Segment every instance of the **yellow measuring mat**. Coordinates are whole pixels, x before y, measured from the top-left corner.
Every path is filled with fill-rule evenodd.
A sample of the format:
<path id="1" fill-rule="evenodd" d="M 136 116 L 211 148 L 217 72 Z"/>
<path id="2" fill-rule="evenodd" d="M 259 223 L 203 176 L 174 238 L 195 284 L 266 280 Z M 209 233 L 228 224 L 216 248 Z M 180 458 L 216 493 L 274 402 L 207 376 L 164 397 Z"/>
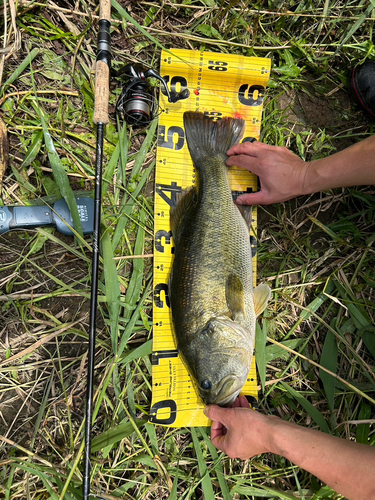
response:
<path id="1" fill-rule="evenodd" d="M 154 248 L 154 293 L 153 320 L 154 328 L 152 362 L 152 403 L 149 419 L 151 423 L 176 427 L 209 425 L 209 420 L 203 414 L 204 405 L 196 392 L 194 382 L 177 350 L 173 332 L 168 290 L 168 282 L 173 260 L 174 245 L 170 227 L 170 208 L 175 206 L 178 193 L 195 184 L 195 174 L 185 138 L 182 115 L 186 111 L 199 111 L 218 119 L 225 116 L 243 118 L 246 123 L 244 141 L 259 138 L 263 100 L 269 77 L 271 63 L 269 59 L 225 54 L 174 49 L 172 54 L 163 50 L 161 57 L 161 75 L 167 83 L 170 90 L 178 93 L 185 89 L 189 89 L 189 97 L 171 104 L 163 93 L 160 98 L 161 113 L 159 119 L 156 170 Z M 243 193 L 255 191 L 257 187 L 257 177 L 242 169 L 231 168 L 228 175 L 234 198 Z M 255 356 L 247 380 L 241 394 L 257 397 L 255 361 Z M 256 237 L 250 234 L 254 256 L 253 260 L 254 284 L 256 276 Z M 253 214 L 254 223 L 252 231 L 256 228 L 256 210 Z"/>

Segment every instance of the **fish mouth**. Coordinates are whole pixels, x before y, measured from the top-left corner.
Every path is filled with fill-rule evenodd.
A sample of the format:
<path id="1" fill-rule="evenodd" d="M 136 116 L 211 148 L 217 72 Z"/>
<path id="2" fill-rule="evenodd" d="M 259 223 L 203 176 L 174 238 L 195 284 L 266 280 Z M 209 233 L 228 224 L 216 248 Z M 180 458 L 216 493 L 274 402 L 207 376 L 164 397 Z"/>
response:
<path id="1" fill-rule="evenodd" d="M 243 385 L 242 381 L 238 377 L 234 375 L 229 375 L 222 380 L 218 389 L 218 392 L 215 398 L 210 404 L 216 404 L 222 406 L 226 406 L 232 404 L 236 399 Z"/>

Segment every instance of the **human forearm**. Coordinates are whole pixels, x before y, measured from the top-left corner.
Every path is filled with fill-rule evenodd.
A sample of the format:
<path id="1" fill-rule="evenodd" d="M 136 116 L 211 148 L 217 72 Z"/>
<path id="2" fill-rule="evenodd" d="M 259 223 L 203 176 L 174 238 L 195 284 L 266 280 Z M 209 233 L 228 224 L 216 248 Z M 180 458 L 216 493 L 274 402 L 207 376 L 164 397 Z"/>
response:
<path id="1" fill-rule="evenodd" d="M 317 192 L 333 188 L 375 184 L 375 136 L 370 137 L 328 157 L 312 161 L 307 164 L 306 172 L 304 178 L 302 191 L 306 194 Z"/>
<path id="2" fill-rule="evenodd" d="M 281 455 L 300 467 L 315 475 L 332 488 L 350 500 L 375 499 L 375 483 L 374 479 L 375 463 L 375 449 L 369 446 L 358 444 L 328 435 L 321 432 L 308 429 L 276 419 L 270 419 L 268 423 L 270 436 L 269 443 L 270 452 Z"/>

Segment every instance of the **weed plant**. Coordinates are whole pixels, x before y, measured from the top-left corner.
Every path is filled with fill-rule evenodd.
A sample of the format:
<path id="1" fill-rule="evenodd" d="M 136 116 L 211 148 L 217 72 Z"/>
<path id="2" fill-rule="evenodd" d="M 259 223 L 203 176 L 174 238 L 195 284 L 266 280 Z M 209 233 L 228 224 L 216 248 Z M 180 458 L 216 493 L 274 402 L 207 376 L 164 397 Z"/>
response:
<path id="1" fill-rule="evenodd" d="M 155 121 L 147 131 L 128 130 L 115 122 L 114 106 L 121 89 L 119 82 L 112 79 L 110 98 L 111 123 L 105 129 L 105 143 L 95 396 L 92 453 L 92 498 L 112 499 L 214 499 L 265 498 L 318 500 L 342 498 L 314 477 L 278 456 L 262 455 L 249 461 L 231 460 L 212 446 L 208 429 L 155 427 L 147 422 L 151 399 L 153 204 L 153 171 L 155 164 Z M 272 287 L 273 295 L 258 334 L 259 410 L 344 438 L 374 446 L 375 285 L 374 224 L 375 191 L 372 186 L 323 192 L 259 210 L 258 276 Z M 372 1 L 324 0 L 238 2 L 213 0 L 142 2 L 112 1 L 112 45 L 113 68 L 132 61 L 157 69 L 161 47 L 198 49 L 271 58 L 273 68 L 263 115 L 262 140 L 270 144 L 285 145 L 306 160 L 327 156 L 373 134 L 373 121 L 356 108 L 348 96 L 347 85 L 351 67 L 375 56 L 373 36 L 375 6 Z M 0 497 L 9 500 L 54 499 L 81 499 L 83 437 L 91 261 L 91 237 L 66 237 L 49 228 L 0 234 Z M 9 165 L 3 175 L 0 200 L 5 204 L 51 204 L 63 194 L 92 192 L 94 183 L 95 127 L 92 123 L 98 7 L 92 0 L 69 2 L 1 0 L 0 115 L 9 132 Z"/>

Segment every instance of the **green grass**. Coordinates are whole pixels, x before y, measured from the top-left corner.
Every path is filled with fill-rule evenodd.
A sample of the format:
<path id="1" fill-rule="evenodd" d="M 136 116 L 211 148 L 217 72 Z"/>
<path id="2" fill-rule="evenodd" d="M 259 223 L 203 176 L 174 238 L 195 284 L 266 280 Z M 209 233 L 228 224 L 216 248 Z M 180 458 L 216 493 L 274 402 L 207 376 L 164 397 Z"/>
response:
<path id="1" fill-rule="evenodd" d="M 156 122 L 145 132 L 117 127 L 113 109 L 121 88 L 113 79 L 110 96 L 111 121 L 105 130 L 101 253 L 92 460 L 93 469 L 92 490 L 99 498 L 170 498 L 213 499 L 302 498 L 312 500 L 341 498 L 311 475 L 278 456 L 263 455 L 247 462 L 229 459 L 212 446 L 207 429 L 169 429 L 146 424 L 151 401 L 153 178 Z M 372 186 L 329 191 L 259 210 L 258 276 L 273 288 L 273 297 L 258 333 L 260 411 L 346 438 L 374 445 L 375 380 L 374 303 L 375 284 L 374 229 L 375 192 Z M 91 237 L 65 237 L 48 228 L 0 234 L 0 496 L 9 499 L 81 499 L 86 362 L 91 264 Z M 173 3 L 127 2 L 127 10 L 115 3 L 112 8 L 113 67 L 132 61 L 158 69 L 160 48 L 191 48 L 271 58 L 273 68 L 263 116 L 262 141 L 287 146 L 307 160 L 326 156 L 374 133 L 372 121 L 350 102 L 346 88 L 350 67 L 374 56 L 372 2 L 335 1 L 258 1 L 249 5 L 231 1 L 204 0 Z M 92 120 L 94 98 L 93 69 L 96 49 L 97 13 L 88 2 L 77 2 L 72 14 L 65 3 L 30 2 L 17 7 L 5 0 L 7 17 L 1 17 L 0 84 L 0 114 L 9 131 L 10 154 L 1 192 L 3 204 L 39 204 L 76 193 L 94 191 L 95 131 Z"/>

